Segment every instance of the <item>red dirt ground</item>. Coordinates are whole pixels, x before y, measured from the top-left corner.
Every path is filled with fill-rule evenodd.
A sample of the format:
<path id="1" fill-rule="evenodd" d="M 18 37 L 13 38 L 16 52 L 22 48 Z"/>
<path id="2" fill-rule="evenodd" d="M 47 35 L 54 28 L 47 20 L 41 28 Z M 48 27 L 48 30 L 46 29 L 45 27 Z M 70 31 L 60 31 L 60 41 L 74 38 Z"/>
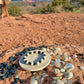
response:
<path id="1" fill-rule="evenodd" d="M 56 46 L 62 48 L 63 53 L 64 52 L 68 52 L 71 55 L 77 53 L 75 54 L 83 54 L 83 59 L 84 57 L 84 14 L 67 13 L 63 12 L 62 13 L 48 14 L 27 15 L 23 15 L 19 17 L 11 17 L 11 16 L 7 18 L 0 19 L 0 54 L 1 58 L 0 59 L 0 63 L 3 62 L 7 61 L 8 58 L 15 53 L 20 51 L 29 46 L 33 46 L 46 45 L 54 45 L 59 44 Z M 77 76 L 81 84 L 84 84 L 84 76 L 83 78 L 84 72 L 79 69 L 78 66 L 83 65 L 84 65 L 84 62 L 79 62 L 76 58 L 75 61 L 72 61 L 72 64 L 74 64 L 76 68 L 75 69 L 73 72 L 74 74 L 74 81 L 77 80 Z M 19 74 L 20 78 L 25 79 L 27 78 L 27 73 L 29 77 L 29 73 L 25 71 L 21 71 Z M 10 84 L 9 78 L 5 80 L 0 82 L 0 84 Z M 21 75 L 23 72 L 24 76 L 24 77 Z M 24 84 L 29 84 L 28 82 Z M 79 58 L 81 58 L 80 55 L 79 56 Z M 12 79 L 11 80 L 12 82 Z"/>
<path id="2" fill-rule="evenodd" d="M 53 43 L 60 44 L 70 44 L 84 46 L 84 14 L 65 13 L 57 13 L 55 14 L 45 14 L 39 15 L 41 14 L 35 15 L 24 15 L 20 17 L 11 17 L 2 19 L 2 21 L 0 18 L 0 51 L 2 51 L 15 47 L 28 44 L 28 45 L 32 45 L 36 44 L 34 45 L 49 44 L 55 44 Z"/>

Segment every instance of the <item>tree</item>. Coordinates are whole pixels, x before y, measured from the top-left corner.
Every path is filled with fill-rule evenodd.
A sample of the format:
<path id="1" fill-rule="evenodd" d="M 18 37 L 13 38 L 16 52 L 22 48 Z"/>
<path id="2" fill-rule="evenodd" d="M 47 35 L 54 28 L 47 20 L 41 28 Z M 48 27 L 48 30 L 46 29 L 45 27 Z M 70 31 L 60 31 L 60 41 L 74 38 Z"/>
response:
<path id="1" fill-rule="evenodd" d="M 1 16 L 2 18 L 6 16 L 7 18 L 9 16 L 7 8 L 8 8 L 8 4 L 12 1 L 10 0 L 0 0 L 1 7 L 1 11 L 2 15 Z"/>

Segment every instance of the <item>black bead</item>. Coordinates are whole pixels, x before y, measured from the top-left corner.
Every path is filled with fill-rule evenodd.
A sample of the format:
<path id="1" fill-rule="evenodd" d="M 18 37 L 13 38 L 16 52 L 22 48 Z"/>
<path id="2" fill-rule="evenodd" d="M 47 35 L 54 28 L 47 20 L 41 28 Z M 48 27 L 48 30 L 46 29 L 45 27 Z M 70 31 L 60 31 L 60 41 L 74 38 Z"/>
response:
<path id="1" fill-rule="evenodd" d="M 34 65 L 38 64 L 34 62 Z"/>
<path id="2" fill-rule="evenodd" d="M 44 52 L 41 53 L 44 54 Z"/>
<path id="3" fill-rule="evenodd" d="M 28 53 L 31 54 L 31 52 Z"/>
<path id="4" fill-rule="evenodd" d="M 41 63 L 41 60 L 39 60 L 39 63 Z"/>
<path id="5" fill-rule="evenodd" d="M 15 80 L 12 84 L 18 84 Z"/>
<path id="6" fill-rule="evenodd" d="M 36 51 L 33 51 L 33 53 L 36 53 Z"/>
<path id="7" fill-rule="evenodd" d="M 13 61 L 13 57 L 12 55 L 9 59 L 10 63 L 11 62 Z"/>
<path id="8" fill-rule="evenodd" d="M 16 53 L 15 56 L 18 56 L 20 54 Z"/>
<path id="9" fill-rule="evenodd" d="M 10 73 L 6 75 L 6 78 L 10 77 L 12 74 Z"/>
<path id="10" fill-rule="evenodd" d="M 17 58 L 18 57 L 13 57 L 13 61 L 15 61 Z"/>
<path id="11" fill-rule="evenodd" d="M 19 82 L 22 83 L 24 82 L 22 80 L 18 78 Z"/>
<path id="12" fill-rule="evenodd" d="M 43 56 L 46 56 L 44 53 Z"/>
<path id="13" fill-rule="evenodd" d="M 19 55 L 23 55 L 23 53 L 21 52 L 19 52 Z"/>
<path id="14" fill-rule="evenodd" d="M 31 62 L 28 62 L 29 65 L 31 65 Z"/>
<path id="15" fill-rule="evenodd" d="M 23 61 L 26 63 L 27 61 L 28 60 Z"/>
<path id="16" fill-rule="evenodd" d="M 42 52 L 38 51 L 38 55 L 39 54 Z"/>
<path id="17" fill-rule="evenodd" d="M 42 57 L 43 60 L 46 58 Z"/>
<path id="18" fill-rule="evenodd" d="M 0 64 L 0 68 L 4 67 L 3 66 L 3 64 Z"/>
<path id="19" fill-rule="evenodd" d="M 19 78 L 15 78 L 14 81 L 18 82 L 19 80 Z"/>

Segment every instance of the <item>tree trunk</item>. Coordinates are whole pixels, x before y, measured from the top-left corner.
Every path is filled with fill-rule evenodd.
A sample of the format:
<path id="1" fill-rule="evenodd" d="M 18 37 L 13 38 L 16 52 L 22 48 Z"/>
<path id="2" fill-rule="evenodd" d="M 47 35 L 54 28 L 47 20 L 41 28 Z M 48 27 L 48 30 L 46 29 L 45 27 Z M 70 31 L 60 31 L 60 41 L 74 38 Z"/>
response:
<path id="1" fill-rule="evenodd" d="M 1 14 L 2 12 L 1 17 L 3 18 L 4 17 L 8 17 L 9 16 L 7 8 L 8 8 L 8 4 L 12 1 L 10 0 L 3 0 L 4 1 L 0 2 L 1 8 Z M 1 1 L 1 0 L 0 0 L 0 1 Z"/>

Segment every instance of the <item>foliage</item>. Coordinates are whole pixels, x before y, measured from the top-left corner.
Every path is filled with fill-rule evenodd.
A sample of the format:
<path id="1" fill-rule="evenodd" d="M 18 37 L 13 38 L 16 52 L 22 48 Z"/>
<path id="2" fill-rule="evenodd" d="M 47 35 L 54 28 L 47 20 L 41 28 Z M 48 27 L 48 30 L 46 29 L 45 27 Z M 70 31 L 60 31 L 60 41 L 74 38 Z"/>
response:
<path id="1" fill-rule="evenodd" d="M 74 1 L 70 3 L 69 0 L 53 0 L 51 3 L 45 2 L 44 1 L 32 3 L 27 3 L 20 1 L 11 2 L 9 5 L 8 11 L 9 9 L 9 14 L 14 16 L 18 16 L 22 14 L 28 14 L 26 13 L 32 14 L 36 14 L 43 13 L 41 14 L 46 13 L 54 13 L 64 11 L 70 12 L 68 11 L 73 12 L 80 13 L 84 13 L 83 10 L 84 12 L 84 7 L 83 2 L 84 0 L 80 0 L 77 2 L 78 3 L 75 3 L 73 2 L 78 0 L 72 0 Z M 15 6 L 15 4 L 18 8 L 14 7 L 11 6 Z M 17 11 L 19 12 L 14 12 L 14 10 Z M 19 7 L 20 11 L 18 11 L 18 9 Z M 79 1 L 80 1 L 82 3 L 80 4 Z M 82 8 L 80 7 L 83 6 Z"/>
<path id="2" fill-rule="evenodd" d="M 16 16 L 20 16 L 21 14 L 21 10 L 18 6 L 14 5 L 10 6 L 8 9 L 9 15 Z"/>
<path id="3" fill-rule="evenodd" d="M 43 13 L 49 13 L 53 12 L 53 8 L 51 4 L 48 4 L 46 7 L 42 8 L 40 12 Z"/>
<path id="4" fill-rule="evenodd" d="M 80 0 L 80 2 L 83 6 L 84 4 L 84 0 Z"/>
<path id="5" fill-rule="evenodd" d="M 74 4 L 76 3 L 73 4 L 68 1 L 70 0 L 53 0 L 52 3 L 41 9 L 40 13 L 49 13 L 54 12 L 52 13 L 56 12 L 65 11 L 69 11 L 73 12 L 74 10 L 78 10 L 78 13 L 81 6 L 80 3 Z M 83 0 L 82 0 L 82 4 L 83 4 Z"/>

